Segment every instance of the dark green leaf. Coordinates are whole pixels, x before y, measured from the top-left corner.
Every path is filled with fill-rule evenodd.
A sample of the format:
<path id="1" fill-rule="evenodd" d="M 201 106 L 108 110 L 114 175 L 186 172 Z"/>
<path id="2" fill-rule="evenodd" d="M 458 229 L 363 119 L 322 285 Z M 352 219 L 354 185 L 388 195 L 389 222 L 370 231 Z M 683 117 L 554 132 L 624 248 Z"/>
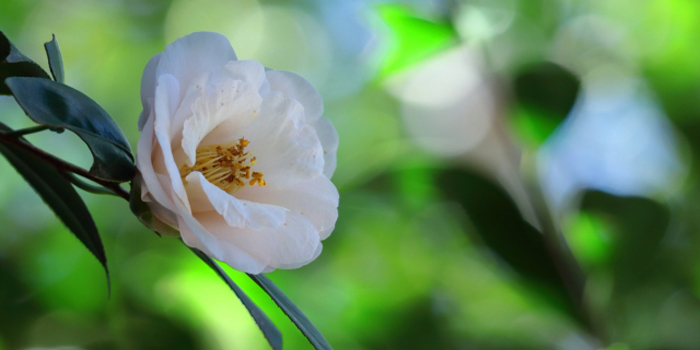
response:
<path id="1" fill-rule="evenodd" d="M 578 77 L 568 70 L 556 64 L 549 62 L 545 62 L 529 66 L 519 73 L 515 81 L 515 91 L 519 102 L 527 106 L 533 107 L 550 113 L 552 117 L 562 120 L 566 117 L 573 106 L 579 92 L 581 83 Z"/>
<path id="2" fill-rule="evenodd" d="M 617 291 L 625 293 L 636 288 L 655 271 L 664 274 L 661 258 L 661 243 L 667 231 L 670 220 L 670 212 L 665 206 L 653 200 L 640 197 L 620 197 L 598 191 L 587 191 L 581 202 L 581 211 L 596 214 L 607 220 L 614 227 L 616 236 L 612 238 L 614 242 L 612 262 L 612 268 Z"/>
<path id="3" fill-rule="evenodd" d="M 65 176 L 55 168 L 28 152 L 16 146 L 6 142 L 0 142 L 0 151 L 18 172 L 33 188 L 66 226 L 98 260 L 104 267 L 109 281 L 109 276 L 104 249 L 96 226 L 85 204 Z M 0 122 L 0 132 L 13 132 L 10 128 Z"/>
<path id="4" fill-rule="evenodd" d="M 179 232 L 153 215 L 151 210 L 147 203 L 143 202 L 141 198 L 141 192 L 142 194 L 140 176 L 136 176 L 134 180 L 132 179 L 129 203 L 132 213 L 138 218 L 140 222 L 153 231 L 160 235 L 164 235 L 178 237 L 180 236 Z"/>
<path id="5" fill-rule="evenodd" d="M 193 252 L 220 276 L 229 286 L 241 301 L 255 321 L 270 345 L 274 350 L 282 349 L 283 342 L 281 333 L 263 312 L 257 306 L 233 281 L 218 265 L 213 259 L 201 251 L 195 248 L 190 248 Z"/>
<path id="6" fill-rule="evenodd" d="M 567 116 L 572 108 L 579 93 L 581 84 L 579 78 L 561 66 L 549 62 L 545 62 L 526 67 L 515 77 L 515 94 L 520 106 L 513 115 L 516 130 L 525 141 L 532 143 L 537 147 L 548 137 Z"/>
<path id="7" fill-rule="evenodd" d="M 438 182 L 446 197 L 450 198 L 461 204 L 468 215 L 473 228 L 467 230 L 476 234 L 475 240 L 485 246 L 523 278 L 523 280 L 540 289 L 541 294 L 549 296 L 549 300 L 573 316 L 581 320 L 576 307 L 576 302 L 571 297 L 564 281 L 558 271 L 557 262 L 553 259 L 543 235 L 523 218 L 515 203 L 501 187 L 476 174 L 456 169 L 444 171 Z"/>
<path id="8" fill-rule="evenodd" d="M 12 47 L 10 42 L 8 38 L 6 37 L 2 31 L 0 31 L 0 61 L 4 61 L 11 51 Z"/>
<path id="9" fill-rule="evenodd" d="M 54 34 L 51 41 L 44 44 L 48 59 L 50 69 L 55 81 L 62 83 L 64 82 L 64 73 L 61 53 Z"/>
<path id="10" fill-rule="evenodd" d="M 0 95 L 4 94 L 6 95 L 11 93 L 9 89 L 4 82 L 5 79 L 11 77 L 30 77 L 49 78 L 48 74 L 37 64 L 22 54 L 9 40 L 0 30 L 0 83 Z"/>
<path id="11" fill-rule="evenodd" d="M 135 169 L 133 159 L 128 142 L 117 125 L 104 109 L 91 99 L 79 91 L 60 83 L 48 79 L 30 78 L 10 78 L 5 81 L 16 100 L 31 119 L 40 124 L 66 128 L 76 133 L 89 146 L 94 158 L 94 163 L 90 170 L 91 174 L 103 180 L 123 182 L 133 179 Z"/>
<path id="12" fill-rule="evenodd" d="M 285 294 L 268 278 L 263 274 L 254 275 L 248 274 L 273 300 L 299 329 L 315 348 L 321 350 L 332 350 L 332 348 L 320 332 Z"/>

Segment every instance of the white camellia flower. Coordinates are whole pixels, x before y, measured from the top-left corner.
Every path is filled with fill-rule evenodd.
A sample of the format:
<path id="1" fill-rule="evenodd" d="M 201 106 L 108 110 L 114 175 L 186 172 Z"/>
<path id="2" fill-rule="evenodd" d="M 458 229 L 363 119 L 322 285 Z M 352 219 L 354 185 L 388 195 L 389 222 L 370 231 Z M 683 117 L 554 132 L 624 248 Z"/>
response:
<path id="1" fill-rule="evenodd" d="M 313 261 L 323 249 L 320 241 L 330 236 L 337 219 L 338 191 L 330 180 L 336 166 L 337 134 L 330 122 L 322 116 L 323 106 L 321 97 L 309 82 L 294 73 L 264 68 L 258 61 L 238 61 L 229 41 L 223 36 L 213 33 L 192 33 L 168 45 L 164 52 L 153 57 L 145 67 L 141 88 L 143 111 L 139 120 L 140 136 L 137 153 L 137 165 L 140 172 L 141 198 L 148 206 L 156 219 L 179 231 L 184 242 L 226 263 L 235 269 L 254 274 L 281 268 L 295 268 Z"/>

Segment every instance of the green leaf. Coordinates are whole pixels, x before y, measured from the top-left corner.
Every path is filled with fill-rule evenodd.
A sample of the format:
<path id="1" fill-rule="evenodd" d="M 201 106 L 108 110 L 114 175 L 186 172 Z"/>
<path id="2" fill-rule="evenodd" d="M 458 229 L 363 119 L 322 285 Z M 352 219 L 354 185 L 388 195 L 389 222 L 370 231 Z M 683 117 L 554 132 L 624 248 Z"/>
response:
<path id="1" fill-rule="evenodd" d="M 562 120 L 566 117 L 573 106 L 579 93 L 581 86 L 580 80 L 575 74 L 563 67 L 554 63 L 548 62 L 543 62 L 525 67 L 515 78 L 515 92 L 519 102 L 525 105 L 550 113 L 552 118 L 557 118 Z"/>
<path id="2" fill-rule="evenodd" d="M 5 83 L 11 90 L 14 97 L 29 117 L 37 123 L 54 127 L 66 128 L 76 133 L 89 146 L 94 158 L 94 163 L 90 170 L 91 174 L 103 180 L 121 182 L 131 180 L 135 173 L 132 154 L 127 140 L 117 125 L 104 109 L 91 99 L 79 91 L 60 83 L 48 79 L 30 78 L 8 78 Z"/>
<path id="3" fill-rule="evenodd" d="M 171 227 L 153 215 L 151 210 L 147 203 L 144 202 L 141 198 L 142 189 L 141 184 L 141 178 L 138 174 L 131 183 L 131 188 L 129 202 L 130 208 L 132 212 L 138 219 L 145 226 L 160 235 L 179 237 L 180 235 L 179 231 Z"/>
<path id="4" fill-rule="evenodd" d="M 109 274 L 104 249 L 97 228 L 85 204 L 65 176 L 55 168 L 32 154 L 14 145 L 0 140 L 0 151 L 18 172 L 42 198 L 64 224 L 98 260 L 104 267 L 109 283 Z M 0 122 L 0 131 L 7 133 L 14 131 Z M 25 142 L 23 138 L 17 138 Z"/>
<path id="5" fill-rule="evenodd" d="M 273 300 L 283 311 L 304 335 L 316 349 L 323 350 L 333 350 L 330 345 L 320 332 L 289 298 L 268 278 L 263 274 L 253 275 L 248 273 L 248 276 L 256 282 Z"/>
<path id="6" fill-rule="evenodd" d="M 9 54 L 11 52 L 12 46 L 9 40 L 4 34 L 1 30 L 0 32 L 0 61 L 5 61 L 6 58 Z"/>
<path id="7" fill-rule="evenodd" d="M 51 72 L 53 76 L 55 81 L 62 83 L 64 82 L 64 73 L 61 53 L 55 36 L 54 34 L 51 41 L 44 44 L 48 59 Z"/>
<path id="8" fill-rule="evenodd" d="M 0 95 L 9 95 L 11 92 L 4 82 L 6 78 L 13 77 L 36 77 L 49 79 L 49 75 L 38 65 L 30 59 L 23 55 L 9 40 L 0 30 L 0 83 Z"/>
<path id="9" fill-rule="evenodd" d="M 550 62 L 543 62 L 523 68 L 515 78 L 515 95 L 519 103 L 519 107 L 513 115 L 515 126 L 521 135 L 527 141 L 535 146 L 539 146 L 565 119 L 573 107 L 581 89 L 580 79 L 573 73 L 561 66 Z"/>
<path id="10" fill-rule="evenodd" d="M 662 204 L 651 199 L 639 197 L 620 197 L 600 191 L 591 190 L 586 192 L 581 201 L 581 211 L 590 215 L 595 215 L 609 223 L 614 232 L 613 238 L 612 269 L 614 276 L 616 290 L 623 294 L 636 289 L 654 274 L 669 275 L 668 267 L 664 262 L 662 241 L 666 234 L 671 220 L 670 210 Z"/>
<path id="11" fill-rule="evenodd" d="M 522 281 L 538 289 L 540 295 L 547 296 L 549 302 L 586 324 L 576 306 L 576 302 L 569 294 L 566 283 L 558 272 L 557 262 L 552 258 L 544 236 L 524 219 L 515 203 L 501 187 L 477 174 L 457 169 L 445 170 L 437 182 L 445 196 L 461 204 L 468 215 L 472 227 L 467 227 L 467 232 L 475 233 L 475 241 L 484 245 L 518 274 L 522 277 Z"/>
<path id="12" fill-rule="evenodd" d="M 380 18 L 384 20 L 392 35 L 387 54 L 382 65 L 380 75 L 386 77 L 432 56 L 453 46 L 458 42 L 456 33 L 448 21 L 440 22 L 432 21 L 418 17 L 411 12 L 406 6 L 391 4 L 379 6 L 378 11 Z"/>
<path id="13" fill-rule="evenodd" d="M 235 283 L 218 265 L 213 259 L 201 251 L 195 248 L 189 248 L 223 279 L 241 301 L 255 321 L 270 345 L 274 350 L 282 349 L 283 342 L 281 333 L 272 322 L 242 290 Z"/>

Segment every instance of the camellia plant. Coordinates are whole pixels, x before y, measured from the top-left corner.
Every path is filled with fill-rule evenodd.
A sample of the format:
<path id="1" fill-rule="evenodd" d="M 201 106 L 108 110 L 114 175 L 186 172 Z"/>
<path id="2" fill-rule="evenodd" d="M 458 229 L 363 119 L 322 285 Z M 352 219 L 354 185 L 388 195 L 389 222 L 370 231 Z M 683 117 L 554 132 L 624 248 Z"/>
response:
<path id="1" fill-rule="evenodd" d="M 178 237 L 225 281 L 248 310 L 273 349 L 282 349 L 282 334 L 213 259 L 219 260 L 248 275 L 269 295 L 317 349 L 331 349 L 330 345 L 308 319 L 263 273 L 278 269 L 298 268 L 314 260 L 322 250 L 322 240 L 330 235 L 337 219 L 339 194 L 330 179 L 335 169 L 338 136 L 330 122 L 323 117 L 323 100 L 310 83 L 294 73 L 269 69 L 254 61 L 239 61 L 227 39 L 216 33 L 194 33 L 177 40 L 151 59 L 145 67 L 141 85 L 142 112 L 138 124 L 141 133 L 135 158 L 121 130 L 105 110 L 83 93 L 64 84 L 61 55 L 55 38 L 45 44 L 51 75 L 23 54 L 0 31 L 0 94 L 11 95 L 37 126 L 15 131 L 0 122 L 0 151 L 65 225 L 102 264 L 109 280 L 108 262 L 96 225 L 75 187 L 93 193 L 119 196 L 128 201 L 132 211 L 142 223 L 159 234 Z M 32 145 L 22 136 L 47 130 L 59 133 L 68 130 L 78 135 L 92 151 L 94 163 L 88 171 Z M 130 182 L 130 192 L 119 184 Z"/>

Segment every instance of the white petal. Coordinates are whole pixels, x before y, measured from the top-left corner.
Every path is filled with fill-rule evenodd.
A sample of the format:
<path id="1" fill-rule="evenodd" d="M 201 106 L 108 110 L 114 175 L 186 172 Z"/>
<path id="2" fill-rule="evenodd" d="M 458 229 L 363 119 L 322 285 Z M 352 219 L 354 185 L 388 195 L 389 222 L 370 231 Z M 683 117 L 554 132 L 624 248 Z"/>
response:
<path id="1" fill-rule="evenodd" d="M 227 263 L 235 269 L 239 269 L 235 261 L 231 261 L 233 247 L 245 251 L 248 255 L 261 261 L 269 261 L 264 265 L 276 268 L 282 266 L 299 266 L 304 263 L 308 263 L 314 256 L 320 241 L 317 231 L 309 221 L 299 215 L 288 213 L 284 224 L 277 228 L 260 231 L 256 231 L 246 228 L 231 228 L 218 213 L 212 212 L 197 214 L 196 217 L 216 239 L 222 250 L 221 255 L 214 257 Z"/>
<path id="2" fill-rule="evenodd" d="M 177 142 L 176 139 L 181 139 L 183 126 L 186 120 L 193 115 L 193 107 L 196 101 L 202 97 L 209 77 L 206 75 L 200 76 L 202 77 L 197 78 L 188 86 L 183 98 L 175 109 L 173 109 L 171 119 L 170 132 L 173 142 Z"/>
<path id="3" fill-rule="evenodd" d="M 147 118 L 147 120 L 139 139 L 136 163 L 141 175 L 142 181 L 142 200 L 146 200 L 148 195 L 152 196 L 154 200 L 169 210 L 175 212 L 176 208 L 168 192 L 163 187 L 158 179 L 152 163 L 152 152 L 160 152 L 160 148 L 156 143 L 154 146 L 154 118 Z"/>
<path id="4" fill-rule="evenodd" d="M 333 231 L 335 227 L 335 224 L 333 224 L 333 225 L 319 232 L 320 239 L 323 240 L 324 240 L 330 236 L 330 235 Z"/>
<path id="5" fill-rule="evenodd" d="M 321 253 L 323 248 L 323 244 L 319 242 L 318 246 L 312 256 L 308 260 L 293 263 L 285 264 L 279 264 L 274 267 L 268 266 L 263 272 L 271 272 L 275 270 L 275 268 L 286 269 L 292 269 L 300 267 L 308 264 L 316 259 Z"/>
<path id="6" fill-rule="evenodd" d="M 156 74 L 156 69 L 160 60 L 161 54 L 157 54 L 150 59 L 144 69 L 141 82 L 141 100 L 143 109 L 138 120 L 138 130 L 142 131 L 148 117 L 152 112 L 153 107 L 152 102 L 155 96 Z"/>
<path id="7" fill-rule="evenodd" d="M 274 205 L 257 203 L 239 199 L 227 193 L 218 187 L 212 184 L 199 172 L 192 172 L 186 177 L 187 183 L 188 195 L 191 195 L 193 210 L 200 212 L 213 209 L 222 216 L 228 225 L 232 227 L 246 227 L 256 231 L 278 227 L 285 222 L 286 213 L 289 209 Z M 207 199 L 202 204 L 203 197 Z"/>
<path id="8" fill-rule="evenodd" d="M 323 233 L 321 239 L 325 239 L 329 235 L 337 220 L 338 214 L 339 195 L 337 190 L 333 183 L 323 175 L 320 175 L 313 179 L 297 183 L 285 189 L 273 189 L 266 186 L 261 187 L 255 186 L 246 187 L 236 192 L 236 197 L 255 202 L 264 203 L 287 208 L 294 213 L 298 214 L 311 222 L 319 233 Z"/>
<path id="9" fill-rule="evenodd" d="M 243 61 L 229 61 L 224 68 L 223 75 L 224 76 L 231 78 L 235 80 L 240 80 L 248 83 L 252 85 L 257 92 L 263 85 L 266 78 L 266 74 L 264 66 L 257 61 L 245 60 Z"/>
<path id="10" fill-rule="evenodd" d="M 229 123 L 228 127 L 235 128 L 240 128 L 248 122 L 256 117 L 256 110 L 262 102 L 262 98 L 258 93 L 258 87 L 248 82 L 226 78 L 212 78 L 202 93 L 201 97 L 197 99 L 192 107 L 193 114 L 185 120 L 182 132 L 182 147 L 187 157 L 187 164 L 192 167 L 196 158 L 196 150 L 202 140 L 223 122 L 228 120 L 233 121 L 233 126 Z"/>
<path id="11" fill-rule="evenodd" d="M 182 206 L 190 212 L 190 207 L 178 167 L 175 163 L 171 144 L 170 127 L 170 119 L 174 96 L 179 89 L 177 82 L 173 76 L 166 74 L 158 77 L 158 86 L 156 87 L 155 108 L 155 122 L 154 127 L 156 139 L 161 149 L 165 169 L 170 180 L 171 189 L 175 195 L 172 199 L 176 206 Z"/>
<path id="12" fill-rule="evenodd" d="M 183 88 L 181 95 L 177 97 L 177 101 L 181 101 L 187 89 L 195 79 L 215 69 L 224 67 L 228 61 L 236 60 L 236 55 L 230 43 L 226 37 L 217 33 L 203 32 L 196 32 L 183 37 L 166 46 L 165 52 L 163 53 L 157 68 L 156 73 L 157 77 L 163 74 L 170 74 L 174 76 Z"/>
<path id="13" fill-rule="evenodd" d="M 323 148 L 324 156 L 324 168 L 323 173 L 326 177 L 331 178 L 336 168 L 337 162 L 337 152 L 339 140 L 336 130 L 328 119 L 321 117 L 313 125 Z"/>
<path id="14" fill-rule="evenodd" d="M 202 225 L 199 221 L 192 217 L 184 217 L 180 219 L 181 236 L 185 244 L 191 247 L 197 248 L 206 254 L 226 263 L 234 269 L 248 273 L 256 274 L 262 272 L 270 260 L 258 257 L 254 257 L 239 247 L 231 243 L 227 240 L 213 234 Z"/>
<path id="15" fill-rule="evenodd" d="M 281 92 L 286 96 L 294 99 L 301 103 L 304 108 L 305 116 L 309 122 L 313 122 L 320 118 L 323 113 L 323 102 L 321 97 L 314 87 L 304 78 L 294 73 L 280 70 L 267 70 L 267 77 L 271 91 L 277 91 Z"/>
<path id="16" fill-rule="evenodd" d="M 239 133 L 236 137 L 245 137 L 250 140 L 249 149 L 257 159 L 257 163 L 253 167 L 253 171 L 262 172 L 268 185 L 273 188 L 283 188 L 292 183 L 313 178 L 322 173 L 324 165 L 323 149 L 313 127 L 299 120 L 302 113 L 301 105 L 296 101 L 286 98 L 281 93 L 270 93 L 263 102 L 259 117 L 251 122 L 247 128 Z"/>

